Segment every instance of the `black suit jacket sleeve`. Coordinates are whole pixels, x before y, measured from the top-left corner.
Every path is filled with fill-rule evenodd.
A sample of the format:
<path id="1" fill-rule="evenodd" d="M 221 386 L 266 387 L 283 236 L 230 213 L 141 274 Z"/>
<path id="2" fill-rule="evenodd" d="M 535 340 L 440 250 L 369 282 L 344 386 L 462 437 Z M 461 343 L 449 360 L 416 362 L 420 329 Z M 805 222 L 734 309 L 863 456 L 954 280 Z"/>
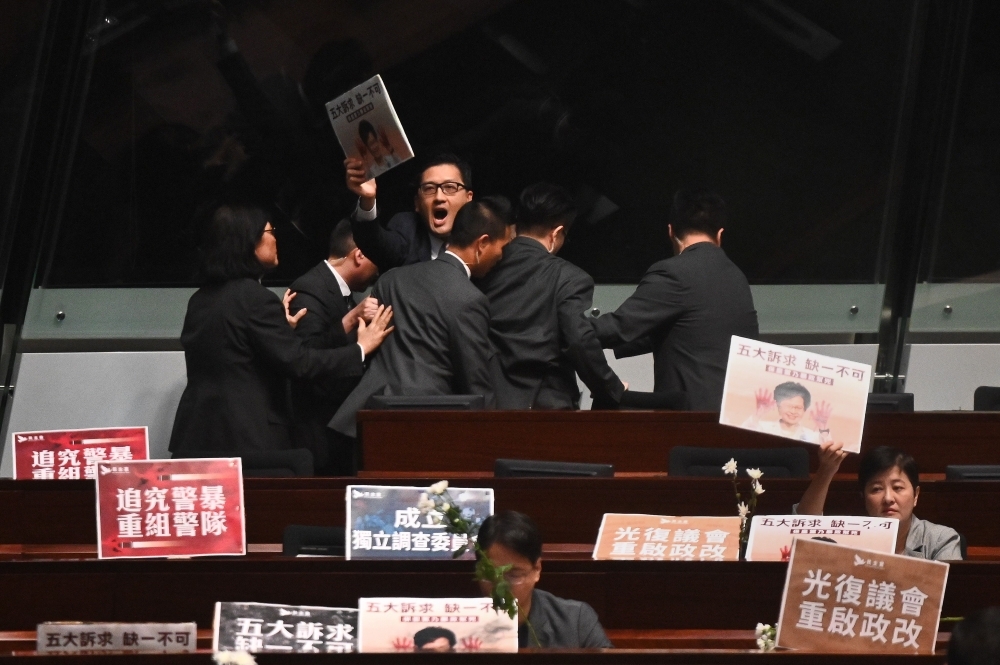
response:
<path id="1" fill-rule="evenodd" d="M 651 335 L 668 328 L 679 319 L 685 308 L 684 287 L 674 274 L 664 268 L 647 272 L 634 292 L 615 312 L 590 320 L 603 348 L 614 348 L 616 357 L 625 357 L 650 352 L 652 348 Z"/>
<path id="2" fill-rule="evenodd" d="M 408 256 L 413 239 L 413 229 L 409 228 L 411 220 L 407 214 L 396 214 L 384 228 L 378 218 L 370 221 L 356 220 L 352 214 L 351 224 L 354 241 L 364 254 L 384 273 L 391 269 L 404 265 Z"/>
<path id="3" fill-rule="evenodd" d="M 339 312 L 333 311 L 312 294 L 304 291 L 298 291 L 292 305 L 299 309 L 305 308 L 307 312 L 299 321 L 295 330 L 296 335 L 306 347 L 317 349 L 326 349 L 344 346 L 352 341 L 356 341 L 356 335 L 349 335 L 344 332 L 342 317 L 336 318 Z"/>
<path id="4" fill-rule="evenodd" d="M 561 285 L 557 298 L 557 312 L 559 328 L 565 344 L 568 356 L 580 378 L 596 397 L 606 397 L 619 402 L 625 387 L 613 370 L 609 367 L 600 342 L 591 325 L 584 316 L 585 311 L 592 306 L 594 286 L 593 281 L 585 274 L 571 274 L 569 279 Z"/>
<path id="5" fill-rule="evenodd" d="M 487 409 L 495 408 L 496 402 L 490 367 L 490 363 L 493 352 L 489 336 L 489 310 L 485 300 L 472 302 L 459 310 L 454 323 L 450 350 L 454 371 L 456 393 L 483 395 Z"/>
<path id="6" fill-rule="evenodd" d="M 309 379 L 333 375 L 344 377 L 360 376 L 365 371 L 361 358 L 361 348 L 355 344 L 344 348 L 328 350 L 311 349 L 304 347 L 287 322 L 281 302 L 268 291 L 261 289 L 249 303 L 249 322 L 248 329 L 251 343 L 257 353 L 273 368 L 286 376 L 298 379 Z"/>

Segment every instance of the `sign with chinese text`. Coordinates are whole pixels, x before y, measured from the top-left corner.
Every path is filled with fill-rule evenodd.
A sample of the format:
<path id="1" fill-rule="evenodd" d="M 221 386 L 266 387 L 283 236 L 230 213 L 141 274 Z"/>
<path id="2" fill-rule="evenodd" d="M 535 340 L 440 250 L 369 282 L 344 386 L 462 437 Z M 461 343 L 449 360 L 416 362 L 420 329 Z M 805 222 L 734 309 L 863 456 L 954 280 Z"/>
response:
<path id="1" fill-rule="evenodd" d="M 942 602 L 949 570 L 948 564 L 910 557 L 879 553 L 811 540 L 796 539 L 793 543 L 776 635 L 776 646 L 823 652 L 908 654 L 934 654 Z"/>
<path id="2" fill-rule="evenodd" d="M 38 625 L 36 649 L 39 653 L 137 652 L 162 652 L 175 653 L 194 652 L 196 648 L 197 623 L 94 623 L 72 622 L 47 622 Z"/>
<path id="3" fill-rule="evenodd" d="M 213 651 L 241 651 L 255 653 L 350 653 L 356 651 L 357 609 L 250 603 L 216 603 L 213 627 Z"/>
<path id="4" fill-rule="evenodd" d="M 633 514 L 604 514 L 593 554 L 593 559 L 612 560 L 661 560 L 738 561 L 739 555 L 740 517 L 682 517 Z"/>
<path id="5" fill-rule="evenodd" d="M 148 433 L 146 427 L 114 428 L 55 431 L 16 432 L 12 433 L 14 480 L 75 480 L 96 478 L 98 464 L 105 463 L 109 464 L 148 459 Z"/>
<path id="6" fill-rule="evenodd" d="M 428 651 L 443 652 L 516 652 L 518 648 L 518 622 L 502 612 L 494 612 L 491 598 L 360 598 L 359 603 L 359 651 L 363 653 Z"/>
<path id="7" fill-rule="evenodd" d="M 224 555 L 244 555 L 246 550 L 243 490 L 240 458 L 228 459 L 195 459 L 161 460 L 99 465 L 96 483 L 99 558 L 125 558 Z"/>
<path id="8" fill-rule="evenodd" d="M 417 507 L 421 494 L 428 492 L 426 487 L 358 485 L 347 486 L 346 559 L 452 559 L 452 553 L 468 543 L 465 535 L 447 533 L 441 515 L 435 511 L 424 513 Z M 450 488 L 449 493 L 462 509 L 464 517 L 472 523 L 480 523 L 494 512 L 494 492 L 492 488 Z M 474 558 L 473 552 L 467 552 L 462 558 Z"/>
<path id="9" fill-rule="evenodd" d="M 791 553 L 792 540 L 800 538 L 829 542 L 857 548 L 890 554 L 894 554 L 899 523 L 896 519 L 872 517 L 792 515 L 757 515 L 752 518 L 746 554 L 747 561 L 788 561 Z"/>
<path id="10" fill-rule="evenodd" d="M 732 336 L 719 423 L 813 444 L 829 441 L 843 442 L 845 451 L 859 453 L 867 405 L 867 399 L 872 372 L 871 366 L 795 349 Z"/>
<path id="11" fill-rule="evenodd" d="M 376 75 L 326 104 L 325 106 L 335 134 L 346 156 L 361 160 L 365 165 L 369 178 L 373 178 L 415 156 L 380 76 Z"/>

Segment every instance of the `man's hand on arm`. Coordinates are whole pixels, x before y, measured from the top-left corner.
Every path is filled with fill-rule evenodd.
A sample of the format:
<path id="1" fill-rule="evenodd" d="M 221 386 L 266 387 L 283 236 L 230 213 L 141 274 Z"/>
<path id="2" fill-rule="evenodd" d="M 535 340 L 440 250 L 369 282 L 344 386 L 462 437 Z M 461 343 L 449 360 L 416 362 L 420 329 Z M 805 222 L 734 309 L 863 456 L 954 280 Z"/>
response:
<path id="1" fill-rule="evenodd" d="M 342 319 L 342 323 L 345 333 L 351 333 L 358 325 L 359 319 L 370 324 L 378 312 L 379 302 L 376 298 L 369 296 L 347 313 Z"/>

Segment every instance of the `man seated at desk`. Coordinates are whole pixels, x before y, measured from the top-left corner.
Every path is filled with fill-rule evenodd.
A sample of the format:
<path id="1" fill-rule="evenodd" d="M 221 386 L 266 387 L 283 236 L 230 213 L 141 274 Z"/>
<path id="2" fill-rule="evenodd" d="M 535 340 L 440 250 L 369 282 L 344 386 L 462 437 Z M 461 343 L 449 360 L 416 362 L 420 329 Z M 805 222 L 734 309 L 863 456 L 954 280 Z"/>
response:
<path id="1" fill-rule="evenodd" d="M 478 544 L 496 566 L 512 565 L 505 576 L 517 601 L 519 626 L 518 637 L 519 647 L 568 648 L 612 648 L 612 644 L 606 635 L 593 608 L 584 602 L 563 599 L 535 587 L 540 578 L 542 567 L 541 557 L 542 540 L 536 524 L 526 515 L 513 511 L 503 511 L 485 519 L 478 533 Z M 483 592 L 488 595 L 492 592 L 488 584 L 483 583 Z"/>

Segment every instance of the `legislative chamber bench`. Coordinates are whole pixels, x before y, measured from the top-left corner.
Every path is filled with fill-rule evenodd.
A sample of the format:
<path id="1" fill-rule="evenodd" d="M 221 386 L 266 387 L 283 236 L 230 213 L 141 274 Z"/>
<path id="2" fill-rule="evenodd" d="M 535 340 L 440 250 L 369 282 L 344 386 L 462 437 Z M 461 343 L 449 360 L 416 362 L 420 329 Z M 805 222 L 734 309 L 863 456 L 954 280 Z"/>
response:
<path id="1" fill-rule="evenodd" d="M 436 475 L 395 474 L 391 477 L 329 478 L 245 478 L 244 483 L 248 543 L 281 544 L 285 527 L 291 524 L 326 526 L 344 526 L 346 509 L 345 488 L 350 484 L 375 484 L 425 486 L 445 478 L 455 487 L 494 487 L 497 510 L 517 510 L 531 515 L 539 525 L 546 543 L 578 544 L 585 548 L 595 542 L 602 515 L 608 512 L 672 515 L 735 515 L 735 499 L 730 481 L 723 478 L 672 478 L 664 474 L 629 474 L 608 478 L 494 478 L 491 473 L 443 473 Z M 0 559 L 32 551 L 30 546 L 86 545 L 96 549 L 94 481 L 0 481 Z M 1000 482 L 928 480 L 922 483 L 917 516 L 954 527 L 967 538 L 971 558 L 1000 558 Z M 766 476 L 759 506 L 759 514 L 787 514 L 808 486 L 806 479 L 771 479 Z M 855 480 L 846 477 L 833 481 L 827 503 L 827 514 L 863 514 L 863 503 Z M 43 555 L 57 552 L 50 547 L 37 550 Z"/>
<path id="2" fill-rule="evenodd" d="M 669 451 L 676 446 L 727 448 L 770 448 L 797 444 L 790 440 L 718 424 L 719 413 L 652 411 L 360 411 L 358 419 L 365 472 L 400 471 L 491 471 L 496 458 L 508 458 L 613 464 L 619 472 L 668 471 Z M 1000 464 L 1000 412 L 875 412 L 867 414 L 861 450 L 888 444 L 914 455 L 922 473 L 943 474 L 948 464 Z M 841 465 L 843 473 L 857 473 L 857 455 L 852 455 Z M 803 444 L 810 452 L 812 469 L 816 471 L 816 447 Z"/>

